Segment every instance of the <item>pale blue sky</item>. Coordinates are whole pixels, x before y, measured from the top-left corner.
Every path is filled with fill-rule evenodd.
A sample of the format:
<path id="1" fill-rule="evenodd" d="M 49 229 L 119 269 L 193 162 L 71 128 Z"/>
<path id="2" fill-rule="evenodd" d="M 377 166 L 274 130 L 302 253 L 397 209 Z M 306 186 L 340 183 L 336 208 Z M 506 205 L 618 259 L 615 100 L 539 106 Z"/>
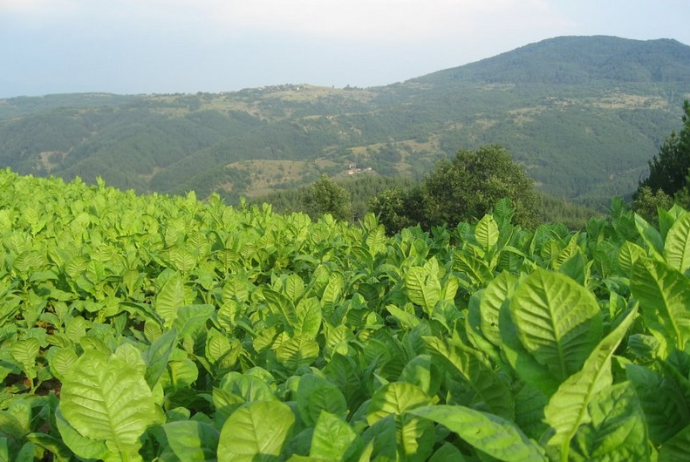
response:
<path id="1" fill-rule="evenodd" d="M 93 91 L 119 93 L 216 92 L 283 83 L 302 83 L 341 87 L 348 85 L 364 87 L 389 84 L 482 59 L 547 38 L 565 35 L 612 35 L 634 39 L 672 38 L 690 46 L 690 0 L 111 0 L 0 0 L 0 97 Z"/>

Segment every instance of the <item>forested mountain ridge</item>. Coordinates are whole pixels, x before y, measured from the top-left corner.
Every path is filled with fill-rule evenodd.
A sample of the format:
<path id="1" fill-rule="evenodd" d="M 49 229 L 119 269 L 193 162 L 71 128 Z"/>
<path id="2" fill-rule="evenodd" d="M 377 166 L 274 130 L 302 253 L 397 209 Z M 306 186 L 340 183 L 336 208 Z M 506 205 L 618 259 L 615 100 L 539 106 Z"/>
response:
<path id="1" fill-rule="evenodd" d="M 606 36 L 591 37 L 560 37 L 525 46 L 497 56 L 456 68 L 437 72 L 414 80 L 418 82 L 448 83 L 459 80 L 471 82 L 541 84 L 589 84 L 599 81 L 612 81 L 622 83 L 681 82 L 690 84 L 690 75 L 687 71 L 690 65 L 690 47 L 672 39 L 662 39 L 643 42 Z"/>
<path id="2" fill-rule="evenodd" d="M 608 202 L 610 196 L 632 193 L 665 136 L 677 127 L 683 99 L 690 98 L 690 47 L 673 40 L 636 41 L 611 37 L 561 37 L 540 42 L 478 62 L 383 87 L 334 89 L 307 85 L 272 86 L 217 94 L 119 95 L 97 94 L 53 95 L 40 98 L 13 98 L 0 100 L 0 165 L 24 173 L 82 178 L 90 182 L 100 175 L 111 186 L 177 194 L 194 189 L 201 198 L 216 190 L 232 201 L 242 195 L 255 196 L 304 184 L 324 173 L 335 176 L 377 175 L 419 177 L 440 158 L 454 154 L 458 149 L 496 143 L 503 145 L 522 163 L 542 191 L 586 203 Z"/>

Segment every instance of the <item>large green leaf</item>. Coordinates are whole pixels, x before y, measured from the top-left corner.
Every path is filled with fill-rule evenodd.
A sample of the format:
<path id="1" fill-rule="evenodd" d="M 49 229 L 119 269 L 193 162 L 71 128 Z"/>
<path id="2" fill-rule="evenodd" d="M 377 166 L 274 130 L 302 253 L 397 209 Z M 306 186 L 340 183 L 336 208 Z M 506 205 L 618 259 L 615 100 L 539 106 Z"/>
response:
<path id="1" fill-rule="evenodd" d="M 161 378 L 160 382 L 166 392 L 177 391 L 187 388 L 191 388 L 192 384 L 198 379 L 199 371 L 196 363 L 190 359 L 186 358 L 181 361 L 169 361 L 166 371 Z"/>
<path id="2" fill-rule="evenodd" d="M 618 254 L 618 265 L 626 277 L 631 277 L 635 262 L 640 258 L 645 256 L 645 250 L 638 246 L 638 245 L 628 241 L 625 241 L 620 247 Z"/>
<path id="3" fill-rule="evenodd" d="M 281 343 L 276 350 L 276 359 L 287 368 L 294 371 L 300 367 L 311 365 L 319 356 L 319 345 L 315 340 L 305 337 L 299 337 L 295 338 L 291 338 Z"/>
<path id="4" fill-rule="evenodd" d="M 77 361 L 78 357 L 72 348 L 58 348 L 50 357 L 50 369 L 54 376 L 59 379 L 62 380 L 73 364 Z"/>
<path id="5" fill-rule="evenodd" d="M 299 411 L 302 418 L 308 425 L 312 425 L 318 420 L 321 413 L 325 411 L 343 418 L 347 415 L 348 408 L 346 400 L 339 388 L 334 384 L 325 379 L 312 374 L 305 374 L 300 379 L 296 395 L 296 399 Z"/>
<path id="6" fill-rule="evenodd" d="M 34 338 L 29 338 L 24 340 L 19 340 L 11 344 L 10 350 L 12 357 L 20 364 L 22 369 L 28 378 L 32 379 L 36 377 L 35 361 L 40 349 L 40 344 L 38 340 Z"/>
<path id="7" fill-rule="evenodd" d="M 357 435 L 353 429 L 344 421 L 340 418 L 328 412 L 323 411 L 317 421 L 313 432 L 310 456 L 317 458 L 321 458 L 325 460 L 334 461 L 342 460 L 349 447 L 357 440 Z"/>
<path id="8" fill-rule="evenodd" d="M 659 451 L 658 458 L 658 462 L 676 462 L 686 460 L 690 452 L 690 425 L 688 425 L 663 444 Z"/>
<path id="9" fill-rule="evenodd" d="M 602 315 L 597 301 L 591 292 L 564 275 L 537 269 L 520 283 L 510 302 L 510 316 L 517 330 L 517 335 L 522 345 L 535 361 L 545 367 L 555 379 L 560 382 L 579 370 L 602 336 Z"/>
<path id="10" fill-rule="evenodd" d="M 481 319 L 480 329 L 485 338 L 495 345 L 499 347 L 501 343 L 499 327 L 499 316 L 501 307 L 505 299 L 511 297 L 516 281 L 516 277 L 507 272 L 503 272 L 491 281 L 483 291 L 480 300 L 479 307 Z"/>
<path id="11" fill-rule="evenodd" d="M 650 460 L 650 449 L 644 415 L 641 409 L 634 389 L 628 381 L 611 387 L 600 393 L 589 403 L 587 412 L 591 421 L 580 427 L 571 443 L 568 460 L 574 461 L 591 462 Z"/>
<path id="12" fill-rule="evenodd" d="M 493 279 L 494 275 L 488 263 L 482 259 L 466 252 L 456 251 L 453 257 L 453 269 L 460 273 L 462 279 L 468 290 L 472 290 L 486 285 Z"/>
<path id="13" fill-rule="evenodd" d="M 360 461 L 375 460 L 389 461 L 398 460 L 397 455 L 398 451 L 397 432 L 397 415 L 390 414 L 379 420 L 368 428 L 363 434 L 363 440 L 366 445 L 364 452 L 370 457 L 361 457 Z"/>
<path id="14" fill-rule="evenodd" d="M 295 417 L 290 407 L 279 401 L 260 401 L 249 403 L 239 408 L 229 417 L 222 427 L 218 449 L 218 462 L 243 462 L 276 461 L 290 432 L 295 421 Z"/>
<path id="15" fill-rule="evenodd" d="M 179 308 L 185 305 L 185 289 L 183 276 L 179 273 L 175 271 L 163 285 L 156 297 L 154 306 L 157 313 L 164 319 L 165 327 L 171 328 L 177 317 L 177 312 Z"/>
<path id="16" fill-rule="evenodd" d="M 523 432 L 531 438 L 538 439 L 548 427 L 544 422 L 544 408 L 548 402 L 548 398 L 536 388 L 528 384 L 524 384 L 523 388 L 515 395 L 515 423 L 520 427 Z"/>
<path id="17" fill-rule="evenodd" d="M 412 414 L 432 420 L 446 427 L 457 434 L 474 447 L 501 461 L 511 462 L 534 461 L 547 461 L 542 449 L 535 443 L 527 438 L 515 424 L 495 415 L 478 411 L 462 406 L 437 405 L 418 408 L 408 411 Z"/>
<path id="18" fill-rule="evenodd" d="M 21 440 L 28 431 L 19 419 L 7 410 L 0 410 L 0 431 L 2 434 L 10 436 L 17 440 Z"/>
<path id="19" fill-rule="evenodd" d="M 344 287 L 344 279 L 342 275 L 337 273 L 332 275 L 323 292 L 321 302 L 324 313 L 329 313 L 333 312 L 341 297 Z"/>
<path id="20" fill-rule="evenodd" d="M 174 422 L 166 423 L 162 428 L 166 437 L 166 441 L 170 449 L 180 462 L 215 462 L 217 459 L 217 450 L 219 439 L 219 432 L 212 426 L 203 422 L 191 421 L 178 421 Z"/>
<path id="21" fill-rule="evenodd" d="M 287 278 L 284 283 L 284 292 L 291 301 L 296 305 L 303 294 L 305 290 L 304 281 L 296 274 L 290 274 Z"/>
<path id="22" fill-rule="evenodd" d="M 8 438 L 6 437 L 0 437 L 0 462 L 10 462 L 10 454 L 8 442 Z"/>
<path id="23" fill-rule="evenodd" d="M 266 382 L 258 377 L 246 374 L 242 374 L 238 372 L 230 372 L 224 376 L 220 383 L 219 388 L 224 391 L 240 397 L 246 402 L 257 401 L 269 401 L 277 399 L 270 387 Z"/>
<path id="24" fill-rule="evenodd" d="M 319 301 L 314 297 L 304 298 L 296 305 L 296 313 L 295 336 L 301 336 L 313 339 L 318 335 L 321 327 L 322 317 L 322 311 Z"/>
<path id="25" fill-rule="evenodd" d="M 70 460 L 72 453 L 68 446 L 64 442 L 63 440 L 58 437 L 43 433 L 35 432 L 26 435 L 26 439 L 47 450 L 54 455 L 57 460 Z M 33 457 L 29 460 L 34 461 Z"/>
<path id="26" fill-rule="evenodd" d="M 634 267 L 630 286 L 632 294 L 639 302 L 641 311 L 647 327 L 656 335 L 657 339 L 665 344 L 667 352 L 674 347 L 683 350 L 690 337 L 690 280 L 677 270 L 660 261 L 646 259 L 642 259 L 637 261 Z"/>
<path id="27" fill-rule="evenodd" d="M 418 407 L 430 404 L 431 400 L 418 386 L 408 383 L 396 382 L 385 385 L 376 391 L 367 409 L 367 421 L 369 425 L 373 425 L 380 420 L 389 415 L 401 415 L 405 412 Z"/>
<path id="28" fill-rule="evenodd" d="M 596 394 L 611 386 L 613 379 L 611 369 L 611 357 L 632 323 L 636 315 L 636 310 L 631 310 L 615 329 L 600 342 L 588 358 L 581 370 L 567 379 L 550 399 L 545 409 L 545 422 L 555 431 L 548 444 L 560 449 L 561 457 L 566 457 L 570 442 L 581 424 L 591 421 L 587 408 Z"/>
<path id="29" fill-rule="evenodd" d="M 465 405 L 486 408 L 496 414 L 509 419 L 514 419 L 514 404 L 509 386 L 500 376 L 496 374 L 481 356 L 476 351 L 448 340 L 444 341 L 436 337 L 424 337 L 425 342 L 431 353 L 442 360 L 451 374 L 455 374 L 461 378 L 474 393 L 474 397 L 468 394 L 468 401 Z"/>
<path id="30" fill-rule="evenodd" d="M 150 388 L 153 388 L 165 371 L 171 354 L 175 347 L 177 340 L 177 331 L 172 329 L 159 337 L 151 344 L 144 354 L 144 360 L 146 363 L 146 368 L 145 379 Z"/>
<path id="31" fill-rule="evenodd" d="M 635 225 L 639 233 L 649 250 L 650 254 L 661 258 L 663 254 L 664 248 L 663 240 L 659 232 L 644 219 L 640 215 L 636 214 L 634 216 Z"/>
<path id="32" fill-rule="evenodd" d="M 655 445 L 661 445 L 684 427 L 690 423 L 690 397 L 685 394 L 681 386 L 674 380 L 644 366 L 629 364 L 626 368 L 627 376 L 639 397 L 649 431 L 649 438 Z"/>
<path id="33" fill-rule="evenodd" d="M 403 310 L 394 305 L 390 304 L 386 305 L 386 309 L 395 319 L 402 327 L 409 329 L 413 328 L 420 324 L 420 318 L 413 314 L 414 308 L 410 303 L 406 305 L 410 307 L 410 311 Z"/>
<path id="34" fill-rule="evenodd" d="M 262 293 L 269 307 L 274 314 L 282 314 L 285 321 L 285 328 L 287 333 L 292 336 L 294 333 L 294 327 L 297 322 L 297 316 L 294 303 L 288 297 L 277 291 L 265 288 Z"/>
<path id="35" fill-rule="evenodd" d="M 76 456 L 86 460 L 107 460 L 111 458 L 115 455 L 114 451 L 109 450 L 104 441 L 88 438 L 82 435 L 68 423 L 62 414 L 60 407 L 57 407 L 55 414 L 55 420 L 57 428 L 64 443 Z"/>
<path id="36" fill-rule="evenodd" d="M 398 381 L 410 383 L 418 386 L 429 396 L 435 396 L 439 389 L 443 378 L 442 370 L 435 364 L 430 355 L 424 354 L 417 356 L 408 362 L 404 367 L 401 373 Z"/>
<path id="37" fill-rule="evenodd" d="M 215 310 L 214 305 L 202 304 L 197 305 L 186 305 L 178 308 L 176 318 L 173 324 L 178 333 L 179 337 L 182 338 L 193 333 L 204 326 L 204 325 L 214 312 Z"/>
<path id="38" fill-rule="evenodd" d="M 410 267 L 404 277 L 404 286 L 410 301 L 422 307 L 430 317 L 436 304 L 441 298 L 441 285 L 436 275 L 432 274 L 428 268 L 424 267 Z"/>
<path id="39" fill-rule="evenodd" d="M 435 437 L 435 429 L 433 423 L 430 421 L 408 413 L 406 413 L 401 416 L 396 417 L 396 437 L 398 460 L 405 460 L 411 462 L 425 462 L 433 452 L 434 441 Z"/>
<path id="40" fill-rule="evenodd" d="M 84 353 L 68 372 L 62 385 L 60 408 L 67 422 L 82 435 L 88 438 L 104 441 L 110 449 L 124 454 L 136 452 L 139 445 L 139 439 L 148 426 L 159 418 L 151 391 L 142 375 L 120 358 L 89 350 Z"/>
<path id="41" fill-rule="evenodd" d="M 539 363 L 535 358 L 522 344 L 518 336 L 518 330 L 511 317 L 509 300 L 506 300 L 501 309 L 499 316 L 499 325 L 501 337 L 501 348 L 504 355 L 517 374 L 523 381 L 537 389 L 547 396 L 551 396 L 557 389 L 561 382 L 549 370 L 545 365 Z"/>
<path id="42" fill-rule="evenodd" d="M 684 273 L 690 268 L 690 214 L 685 214 L 676 221 L 668 232 L 664 246 L 664 256 L 667 263 L 672 267 Z"/>
<path id="43" fill-rule="evenodd" d="M 444 443 L 432 456 L 429 460 L 429 462 L 447 462 L 451 461 L 456 462 L 464 462 L 466 460 L 461 452 L 453 445 L 449 443 Z"/>
<path id="44" fill-rule="evenodd" d="M 492 215 L 486 215 L 481 219 L 480 219 L 475 228 L 475 238 L 485 252 L 489 252 L 498 242 L 499 234 L 498 226 Z"/>
<path id="45" fill-rule="evenodd" d="M 241 340 L 235 339 L 231 342 L 227 336 L 212 327 L 207 333 L 206 338 L 205 352 L 206 358 L 215 369 L 216 374 L 222 374 L 227 371 L 235 365 L 242 350 Z"/>

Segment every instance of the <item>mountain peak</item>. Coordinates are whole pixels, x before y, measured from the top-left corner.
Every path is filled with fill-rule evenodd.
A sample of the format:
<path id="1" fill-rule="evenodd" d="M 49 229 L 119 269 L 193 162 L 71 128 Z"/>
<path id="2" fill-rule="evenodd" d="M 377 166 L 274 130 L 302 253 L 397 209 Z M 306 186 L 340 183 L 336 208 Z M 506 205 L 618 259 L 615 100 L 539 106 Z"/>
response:
<path id="1" fill-rule="evenodd" d="M 672 39 L 659 39 L 644 41 L 608 36 L 562 36 L 533 43 L 499 55 L 473 63 L 427 75 L 414 80 L 415 82 L 440 84 L 458 82 L 526 84 L 534 83 L 545 84 L 582 84 L 601 80 L 627 82 L 690 82 L 690 47 Z"/>

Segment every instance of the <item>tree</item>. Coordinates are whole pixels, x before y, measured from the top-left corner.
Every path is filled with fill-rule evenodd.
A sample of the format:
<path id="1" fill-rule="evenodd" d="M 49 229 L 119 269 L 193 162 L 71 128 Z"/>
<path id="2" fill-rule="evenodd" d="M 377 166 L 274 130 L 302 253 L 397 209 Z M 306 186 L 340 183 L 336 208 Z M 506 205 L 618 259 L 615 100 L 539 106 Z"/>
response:
<path id="1" fill-rule="evenodd" d="M 498 200 L 505 197 L 509 198 L 515 210 L 514 223 L 530 227 L 536 224 L 536 195 L 532 181 L 520 166 L 513 162 L 509 153 L 501 146 L 493 145 L 480 148 L 476 151 L 464 150 L 459 151 L 454 159 L 440 161 L 435 168 L 422 182 L 419 186 L 405 191 L 387 191 L 376 198 L 371 204 L 371 210 L 377 214 L 389 233 L 397 232 L 404 226 L 419 224 L 425 229 L 444 224 L 454 227 L 460 222 L 480 218 L 490 211 Z"/>
<path id="2" fill-rule="evenodd" d="M 378 216 L 379 222 L 383 224 L 389 234 L 393 234 L 405 228 L 419 224 L 425 229 L 429 229 L 430 226 L 426 212 L 428 209 L 427 198 L 421 185 L 416 185 L 408 189 L 392 188 L 384 191 L 370 201 L 369 210 Z"/>
<path id="3" fill-rule="evenodd" d="M 301 197 L 301 203 L 305 210 L 312 218 L 316 219 L 322 215 L 327 213 L 331 214 L 334 218 L 341 220 L 352 220 L 351 204 L 349 194 L 344 188 L 333 181 L 326 175 L 322 175 L 321 178 L 311 185 Z"/>
<path id="4" fill-rule="evenodd" d="M 673 204 L 674 200 L 661 189 L 653 192 L 651 188 L 647 186 L 640 186 L 635 195 L 632 205 L 633 210 L 650 222 L 654 221 L 658 215 L 658 209 L 668 210 Z"/>
<path id="5" fill-rule="evenodd" d="M 647 187 L 654 193 L 661 190 L 667 195 L 672 196 L 682 189 L 688 186 L 688 176 L 690 172 L 690 102 L 685 99 L 683 107 L 684 114 L 682 118 L 683 126 L 679 134 L 673 131 L 660 148 L 657 157 L 656 155 L 649 161 L 650 173 L 648 178 L 641 182 L 638 191 L 643 187 Z"/>
<path id="6" fill-rule="evenodd" d="M 435 170 L 423 181 L 430 206 L 429 214 L 431 223 L 446 223 L 453 227 L 459 222 L 482 217 L 491 210 L 495 203 L 501 198 L 509 197 L 515 210 L 514 222 L 526 226 L 533 226 L 536 221 L 536 197 L 532 179 L 527 176 L 521 166 L 513 162 L 507 150 L 497 145 L 480 147 L 477 151 L 461 150 L 452 161 L 446 160 L 439 162 Z"/>
<path id="7" fill-rule="evenodd" d="M 683 106 L 682 127 L 680 133 L 673 131 L 660 147 L 658 155 L 654 156 L 649 162 L 650 173 L 647 179 L 641 182 L 633 197 L 632 208 L 647 218 L 652 219 L 656 217 L 658 208 L 668 209 L 674 202 L 684 206 L 690 206 L 690 102 L 685 100 Z"/>

